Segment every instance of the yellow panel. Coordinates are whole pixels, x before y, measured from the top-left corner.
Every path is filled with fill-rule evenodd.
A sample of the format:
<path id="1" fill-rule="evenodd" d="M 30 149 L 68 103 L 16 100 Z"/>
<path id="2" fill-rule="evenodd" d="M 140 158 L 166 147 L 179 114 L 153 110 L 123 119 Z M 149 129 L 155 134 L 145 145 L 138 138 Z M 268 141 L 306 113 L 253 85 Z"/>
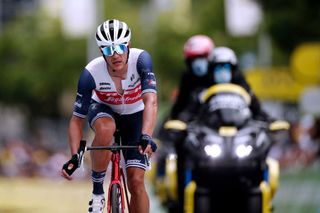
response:
<path id="1" fill-rule="evenodd" d="M 320 83 L 320 42 L 316 43 L 306 43 L 299 46 L 295 49 L 291 57 L 291 66 L 290 68 L 296 80 L 303 83 L 309 84 L 313 84 Z"/>
<path id="2" fill-rule="evenodd" d="M 190 181 L 192 182 L 189 182 L 185 189 L 184 206 L 184 212 L 187 213 L 194 213 L 194 196 L 197 186 L 195 181 Z"/>
<path id="3" fill-rule="evenodd" d="M 247 91 L 242 87 L 238 85 L 229 83 L 225 83 L 227 84 L 217 84 L 213 86 L 212 86 L 205 91 L 201 98 L 202 101 L 205 102 L 213 95 L 217 93 L 224 92 L 228 92 L 235 93 L 242 96 L 245 100 L 247 104 L 250 104 L 251 100 L 251 98 Z"/>
<path id="4" fill-rule="evenodd" d="M 274 100 L 288 101 L 293 102 L 297 102 L 303 89 L 303 85 L 296 83 L 288 69 L 289 68 L 281 67 L 277 67 L 275 68 L 271 68 L 267 69 L 259 68 L 248 70 L 245 74 L 247 80 L 255 94 L 261 99 Z"/>
<path id="5" fill-rule="evenodd" d="M 236 127 L 228 126 L 230 127 L 226 126 L 223 126 L 219 128 L 219 135 L 226 137 L 231 137 L 235 135 L 236 135 L 237 131 L 237 128 Z"/>

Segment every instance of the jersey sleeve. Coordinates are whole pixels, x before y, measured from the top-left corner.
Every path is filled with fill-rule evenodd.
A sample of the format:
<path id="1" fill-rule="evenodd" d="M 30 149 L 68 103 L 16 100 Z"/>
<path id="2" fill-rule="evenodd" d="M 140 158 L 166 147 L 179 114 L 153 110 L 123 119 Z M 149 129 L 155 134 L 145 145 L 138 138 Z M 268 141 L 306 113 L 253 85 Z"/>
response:
<path id="1" fill-rule="evenodd" d="M 84 69 L 80 76 L 78 83 L 77 93 L 76 98 L 74 105 L 73 115 L 74 115 L 78 117 L 85 118 L 88 112 L 88 110 L 90 103 L 93 89 L 95 88 L 95 82 L 92 76 L 88 70 Z"/>
<path id="2" fill-rule="evenodd" d="M 149 92 L 156 93 L 157 91 L 156 84 L 156 80 L 154 72 L 153 74 L 153 69 L 152 62 L 150 54 L 146 51 L 143 51 L 139 56 L 137 62 L 137 70 L 140 76 L 141 80 L 142 95 L 143 93 Z"/>

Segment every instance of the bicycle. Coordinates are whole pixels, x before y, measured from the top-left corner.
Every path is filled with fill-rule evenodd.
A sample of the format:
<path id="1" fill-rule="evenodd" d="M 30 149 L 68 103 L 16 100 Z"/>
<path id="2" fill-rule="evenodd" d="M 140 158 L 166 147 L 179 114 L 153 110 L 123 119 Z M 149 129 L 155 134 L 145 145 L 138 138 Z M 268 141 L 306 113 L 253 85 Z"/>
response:
<path id="1" fill-rule="evenodd" d="M 127 206 L 129 206 L 129 201 L 127 188 L 125 176 L 122 168 L 120 164 L 121 158 L 121 151 L 131 149 L 138 149 L 138 146 L 127 145 L 125 146 L 120 144 L 121 140 L 119 130 L 116 130 L 114 134 L 114 143 L 110 146 L 92 146 L 87 147 L 85 139 L 80 141 L 80 146 L 78 150 L 78 154 L 83 160 L 83 156 L 85 151 L 104 150 L 109 150 L 112 152 L 111 159 L 111 178 L 108 189 L 107 212 L 110 213 L 125 213 L 125 208 L 124 193 L 125 197 Z"/>

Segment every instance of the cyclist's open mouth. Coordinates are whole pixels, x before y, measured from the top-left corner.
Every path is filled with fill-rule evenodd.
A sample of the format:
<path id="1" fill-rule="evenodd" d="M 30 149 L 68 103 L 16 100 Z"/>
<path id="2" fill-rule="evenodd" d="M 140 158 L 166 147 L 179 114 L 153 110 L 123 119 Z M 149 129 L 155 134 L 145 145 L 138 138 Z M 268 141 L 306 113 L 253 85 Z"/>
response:
<path id="1" fill-rule="evenodd" d="M 113 61 L 112 64 L 117 66 L 118 65 L 122 64 L 122 61 L 120 60 L 115 60 L 117 61 Z"/>

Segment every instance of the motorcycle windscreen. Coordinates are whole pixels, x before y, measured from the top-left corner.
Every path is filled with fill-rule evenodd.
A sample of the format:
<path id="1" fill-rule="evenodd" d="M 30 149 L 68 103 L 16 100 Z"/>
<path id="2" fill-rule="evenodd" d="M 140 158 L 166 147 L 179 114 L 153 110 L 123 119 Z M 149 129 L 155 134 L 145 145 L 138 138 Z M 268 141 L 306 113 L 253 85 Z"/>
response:
<path id="1" fill-rule="evenodd" d="M 213 96 L 209 101 L 206 109 L 202 118 L 206 125 L 214 128 L 218 128 L 221 126 L 233 126 L 240 127 L 244 125 L 251 117 L 250 110 L 245 100 L 240 96 L 236 94 L 230 93 L 220 93 Z"/>

